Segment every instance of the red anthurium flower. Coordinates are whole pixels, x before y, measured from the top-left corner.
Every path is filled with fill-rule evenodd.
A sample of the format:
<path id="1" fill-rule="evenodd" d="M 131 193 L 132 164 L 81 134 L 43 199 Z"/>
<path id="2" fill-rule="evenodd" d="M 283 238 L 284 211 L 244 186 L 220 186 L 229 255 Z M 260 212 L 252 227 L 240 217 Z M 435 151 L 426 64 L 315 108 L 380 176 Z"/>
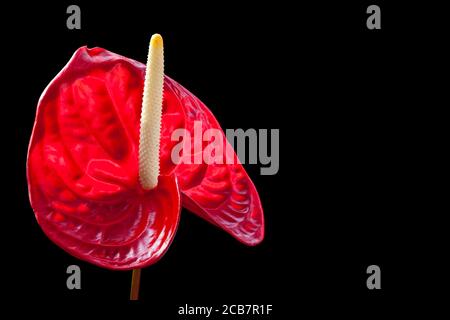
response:
<path id="1" fill-rule="evenodd" d="M 180 196 L 169 155 L 161 152 L 160 176 L 158 186 L 152 190 L 144 190 L 139 181 L 139 166 L 138 161 L 140 117 L 145 68 L 133 61 L 98 48 L 91 49 L 79 48 L 68 64 L 49 85 L 40 99 L 28 154 L 28 176 L 30 200 L 39 224 L 50 239 L 74 256 L 106 268 L 115 269 L 131 269 L 144 267 L 157 261 L 165 252 L 173 239 L 178 224 L 180 211 Z M 165 103 L 162 119 L 164 127 L 160 138 L 169 144 L 172 127 L 183 126 L 184 116 L 175 106 Z M 166 91 L 169 102 L 173 93 Z"/>
<path id="2" fill-rule="evenodd" d="M 179 84 L 160 72 L 164 87 L 160 116 L 161 130 L 160 136 L 145 133 L 145 126 L 152 126 L 143 122 L 142 94 L 147 74 L 153 72 L 143 64 L 100 48 L 89 49 L 83 47 L 77 50 L 69 62 L 44 91 L 39 102 L 28 154 L 27 172 L 30 200 L 38 222 L 48 237 L 58 245 L 74 256 L 105 268 L 124 270 L 141 268 L 155 263 L 167 250 L 175 234 L 180 214 L 180 194 L 185 207 L 228 232 L 245 244 L 254 245 L 262 240 L 264 233 L 263 213 L 256 189 L 240 163 L 230 164 L 177 164 L 172 161 L 171 152 L 178 142 L 171 139 L 172 132 L 179 127 L 193 133 L 195 121 L 202 121 L 202 133 L 209 128 L 221 129 L 218 122 L 204 104 Z M 156 155 L 158 163 L 156 186 L 143 188 L 143 163 Z M 142 145 L 147 136 L 150 143 L 155 144 L 159 152 L 148 152 Z M 227 150 L 237 160 L 234 151 Z M 223 143 L 230 148 L 222 134 Z M 152 118 L 157 113 L 150 109 Z"/>

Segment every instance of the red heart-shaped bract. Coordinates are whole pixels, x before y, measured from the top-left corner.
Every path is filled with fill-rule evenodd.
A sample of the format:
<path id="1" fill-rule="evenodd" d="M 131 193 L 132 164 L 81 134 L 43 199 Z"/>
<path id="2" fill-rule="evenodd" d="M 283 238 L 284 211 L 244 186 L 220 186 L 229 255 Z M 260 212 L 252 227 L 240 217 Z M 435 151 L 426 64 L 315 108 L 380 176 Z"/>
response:
<path id="1" fill-rule="evenodd" d="M 158 187 L 151 191 L 145 191 L 140 187 L 138 174 L 139 125 L 145 69 L 145 65 L 100 48 L 89 49 L 82 47 L 76 51 L 69 63 L 48 86 L 40 100 L 29 148 L 27 172 L 31 203 L 38 221 L 44 231 L 54 242 L 73 255 L 100 266 L 113 269 L 133 269 L 149 265 L 157 261 L 168 248 L 178 225 L 180 198 L 175 174 L 180 184 L 183 206 L 223 229 L 247 245 L 257 245 L 264 237 L 264 217 L 258 193 L 225 137 L 216 119 L 204 104 L 191 93 L 175 81 L 165 75 L 160 153 L 160 175 Z M 227 147 L 223 157 L 227 155 L 234 160 L 235 164 L 173 164 L 170 154 L 178 141 L 171 141 L 171 135 L 176 128 L 184 128 L 194 137 L 194 121 L 202 121 L 201 134 L 210 129 L 219 129 L 221 142 Z"/>
<path id="2" fill-rule="evenodd" d="M 173 238 L 178 225 L 180 210 L 180 197 L 176 179 L 172 173 L 174 166 L 170 158 L 170 134 L 176 128 L 183 126 L 184 116 L 176 104 L 166 103 L 176 99 L 170 89 L 164 93 L 163 118 L 161 158 L 161 174 L 157 188 L 148 192 L 141 188 L 138 177 L 139 128 L 144 74 L 145 70 L 136 62 L 99 48 L 79 48 L 68 64 L 47 87 L 39 101 L 36 119 L 29 147 L 27 170 L 30 200 L 39 224 L 50 239 L 74 256 L 105 268 L 125 270 L 144 267 L 155 262 L 165 253 Z"/>

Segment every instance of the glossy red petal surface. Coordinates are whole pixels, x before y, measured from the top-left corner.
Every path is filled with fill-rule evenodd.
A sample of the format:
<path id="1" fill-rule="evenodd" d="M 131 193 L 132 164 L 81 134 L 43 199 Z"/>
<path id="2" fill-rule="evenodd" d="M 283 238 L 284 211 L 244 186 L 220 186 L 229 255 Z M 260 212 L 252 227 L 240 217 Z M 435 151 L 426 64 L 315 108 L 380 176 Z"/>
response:
<path id="1" fill-rule="evenodd" d="M 178 225 L 180 209 L 180 196 L 175 176 L 171 173 L 175 167 L 170 158 L 171 141 L 170 136 L 174 128 L 183 127 L 184 117 L 178 105 L 170 102 L 176 98 L 170 90 L 164 90 L 163 125 L 161 141 L 161 177 L 157 188 L 150 191 L 143 191 L 138 180 L 138 148 L 140 112 L 145 68 L 142 64 L 99 48 L 79 48 L 68 64 L 48 86 L 40 99 L 28 153 L 27 172 L 30 200 L 39 224 L 50 239 L 72 255 L 100 266 L 112 269 L 130 269 L 144 267 L 157 261 L 169 247 Z"/>
<path id="2" fill-rule="evenodd" d="M 264 221 L 263 210 L 257 190 L 243 167 L 240 163 L 233 149 L 227 140 L 217 120 L 208 108 L 190 92 L 175 81 L 166 77 L 165 87 L 170 89 L 179 97 L 185 116 L 185 127 L 194 138 L 194 121 L 201 121 L 202 134 L 209 129 L 220 129 L 222 145 L 226 146 L 222 156 L 222 164 L 183 164 L 179 164 L 175 170 L 182 193 L 182 204 L 186 208 L 228 232 L 238 240 L 247 245 L 256 245 L 264 239 Z M 233 158 L 233 164 L 226 164 L 227 153 L 229 158 Z M 203 148 L 207 146 L 210 142 L 203 142 Z M 192 145 L 191 155 L 196 153 Z"/>

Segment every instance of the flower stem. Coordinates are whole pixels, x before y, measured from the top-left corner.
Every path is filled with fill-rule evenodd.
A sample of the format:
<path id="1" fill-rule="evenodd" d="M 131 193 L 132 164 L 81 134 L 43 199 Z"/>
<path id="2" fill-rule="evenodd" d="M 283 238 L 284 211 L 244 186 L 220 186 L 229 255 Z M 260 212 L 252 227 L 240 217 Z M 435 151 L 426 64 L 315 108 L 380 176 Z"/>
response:
<path id="1" fill-rule="evenodd" d="M 139 296 L 140 279 L 141 275 L 141 269 L 134 269 L 132 272 L 132 277 L 130 295 L 130 300 L 138 300 Z"/>

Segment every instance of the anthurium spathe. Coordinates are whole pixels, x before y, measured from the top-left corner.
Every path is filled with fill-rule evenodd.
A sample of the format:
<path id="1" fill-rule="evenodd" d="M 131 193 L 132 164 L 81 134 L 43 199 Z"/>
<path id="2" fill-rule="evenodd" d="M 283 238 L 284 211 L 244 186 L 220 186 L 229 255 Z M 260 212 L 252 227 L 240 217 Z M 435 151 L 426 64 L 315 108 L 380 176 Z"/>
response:
<path id="1" fill-rule="evenodd" d="M 69 62 L 44 91 L 39 101 L 28 154 L 27 171 L 30 200 L 38 222 L 43 230 L 50 239 L 73 256 L 109 269 L 124 270 L 141 268 L 157 262 L 168 248 L 175 235 L 180 215 L 180 200 L 186 208 L 223 229 L 245 244 L 254 245 L 260 242 L 264 235 L 264 222 L 261 204 L 255 187 L 240 163 L 228 164 L 196 164 L 174 163 L 170 154 L 177 141 L 172 141 L 171 134 L 177 127 L 192 131 L 194 121 L 202 121 L 202 130 L 221 127 L 210 110 L 195 96 L 175 81 L 163 74 L 162 38 L 153 37 L 151 46 L 156 48 L 152 55 L 150 50 L 148 66 L 100 48 L 89 49 L 85 47 L 78 49 Z"/>

